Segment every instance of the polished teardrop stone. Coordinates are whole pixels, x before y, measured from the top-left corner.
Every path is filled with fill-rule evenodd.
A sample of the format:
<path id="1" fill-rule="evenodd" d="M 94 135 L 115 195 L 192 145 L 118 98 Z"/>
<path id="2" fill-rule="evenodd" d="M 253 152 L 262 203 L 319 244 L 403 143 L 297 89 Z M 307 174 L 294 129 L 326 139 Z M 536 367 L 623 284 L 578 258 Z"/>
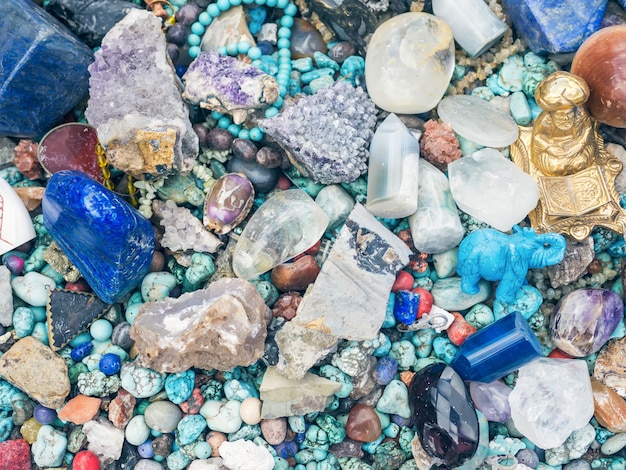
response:
<path id="1" fill-rule="evenodd" d="M 374 441 L 380 437 L 382 431 L 380 419 L 372 407 L 359 403 L 353 407 L 348 416 L 346 427 L 346 432 L 348 437 L 356 441 L 365 442 L 370 442 Z"/>
<path id="2" fill-rule="evenodd" d="M 254 198 L 255 192 L 251 182 L 246 176 L 240 173 L 231 173 L 223 176 L 217 180 L 207 195 L 204 205 L 204 216 L 203 221 L 205 226 L 219 234 L 226 234 L 236 226 L 246 217 L 252 206 Z"/>
<path id="3" fill-rule="evenodd" d="M 591 382 L 594 404 L 594 416 L 600 425 L 614 433 L 621 433 L 626 432 L 626 401 L 621 397 L 611 388 L 597 381 Z"/>
<path id="4" fill-rule="evenodd" d="M 322 37 L 322 36 L 312 24 L 305 20 L 300 18 L 294 18 L 294 23 L 290 40 L 290 47 L 293 59 L 297 59 L 307 57 L 313 57 L 314 53 L 318 51 L 323 53 L 327 53 L 327 47 Z"/>
<path id="5" fill-rule="evenodd" d="M 456 467 L 473 456 L 478 447 L 479 433 L 478 419 L 463 380 L 452 368 L 442 363 L 436 363 L 419 370 L 412 379 L 409 389 L 409 402 L 411 410 L 411 419 L 416 428 L 419 439 L 424 450 L 432 456 L 435 464 L 444 465 L 448 468 Z"/>
<path id="6" fill-rule="evenodd" d="M 96 131 L 92 126 L 79 123 L 68 123 L 57 127 L 48 132 L 42 139 L 39 146 L 38 157 L 41 164 L 48 173 L 53 174 L 63 170 L 78 170 L 99 182 L 103 181 L 102 172 L 97 163 L 97 149 L 98 139 Z"/>

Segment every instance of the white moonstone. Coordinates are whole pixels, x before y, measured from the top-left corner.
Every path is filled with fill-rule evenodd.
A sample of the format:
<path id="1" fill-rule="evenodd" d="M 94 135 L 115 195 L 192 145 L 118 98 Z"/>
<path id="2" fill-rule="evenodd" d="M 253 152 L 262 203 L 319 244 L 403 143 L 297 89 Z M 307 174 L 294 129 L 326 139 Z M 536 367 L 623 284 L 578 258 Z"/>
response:
<path id="1" fill-rule="evenodd" d="M 452 32 L 447 24 L 441 19 L 426 13 L 409 12 L 395 16 L 378 27 L 369 43 L 366 58 L 365 74 L 368 93 L 377 106 L 390 112 L 406 114 L 422 113 L 433 109 L 438 103 L 448 87 L 455 65 L 455 47 Z"/>
<path id="2" fill-rule="evenodd" d="M 433 13 L 444 20 L 450 27 L 456 42 L 472 56 L 478 56 L 487 50 L 503 36 L 507 29 L 507 25 L 497 17 L 483 0 L 432 0 Z"/>
<path id="3" fill-rule="evenodd" d="M 4 178 L 0 178 L 0 255 L 12 250 L 32 239 L 36 236 L 32 221 L 28 212 L 24 204 L 17 194 Z"/>
<path id="4" fill-rule="evenodd" d="M 488 224 L 501 231 L 507 231 L 526 217 L 537 205 L 539 198 L 539 191 L 534 180 L 501 153 L 494 149 L 486 148 L 448 164 L 448 173 L 452 195 L 456 203 L 461 210 L 479 220 Z"/>
<path id="5" fill-rule="evenodd" d="M 397 116 L 392 113 L 377 128 L 371 143 L 368 176 L 368 187 L 366 208 L 374 215 L 385 218 L 401 218 L 409 216 L 418 209 L 419 143 Z"/>
<path id="6" fill-rule="evenodd" d="M 519 133 L 519 129 L 513 118 L 508 114 L 503 113 L 490 103 L 477 97 L 469 95 L 455 95 L 444 98 L 437 107 L 438 114 L 442 121 L 449 123 L 455 132 L 467 139 L 477 144 L 488 147 L 506 147 L 517 140 Z"/>
<path id="7" fill-rule="evenodd" d="M 226 468 L 232 470 L 272 470 L 275 464 L 274 459 L 268 450 L 264 447 L 256 444 L 251 441 L 241 439 L 231 442 L 227 441 L 221 444 L 219 448 L 220 455 L 223 459 L 223 463 Z"/>
<path id="8" fill-rule="evenodd" d="M 464 232 L 456 205 L 451 194 L 448 179 L 442 172 L 425 160 L 420 161 L 418 207 L 416 212 L 408 218 L 414 245 L 421 252 L 432 254 L 442 253 L 457 246 L 464 236 Z"/>
<path id="9" fill-rule="evenodd" d="M 594 406 L 592 391 L 587 364 L 584 360 L 554 359 L 543 357 L 521 367 L 515 387 L 509 396 L 512 417 L 515 427 L 532 442 L 545 450 L 562 445 L 572 432 L 585 426 L 593 416 Z"/>

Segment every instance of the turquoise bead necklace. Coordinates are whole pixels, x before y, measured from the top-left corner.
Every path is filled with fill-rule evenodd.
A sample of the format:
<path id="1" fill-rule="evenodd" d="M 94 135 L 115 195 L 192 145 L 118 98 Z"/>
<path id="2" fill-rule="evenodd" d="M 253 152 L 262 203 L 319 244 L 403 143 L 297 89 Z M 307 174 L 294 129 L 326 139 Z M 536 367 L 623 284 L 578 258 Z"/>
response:
<path id="1" fill-rule="evenodd" d="M 199 14 L 197 21 L 191 25 L 191 32 L 187 38 L 187 42 L 189 46 L 189 56 L 195 59 L 200 54 L 202 37 L 207 27 L 224 12 L 235 6 L 255 4 L 284 10 L 279 22 L 277 46 L 278 69 L 276 75 L 280 95 L 276 102 L 265 110 L 265 117 L 270 118 L 278 115 L 288 92 L 289 81 L 292 69 L 290 45 L 291 31 L 297 9 L 296 5 L 288 0 L 217 0 L 217 2 L 208 5 L 205 11 Z M 239 125 L 233 123 L 230 117 L 221 113 L 214 111 L 210 114 L 217 122 L 218 126 L 227 130 L 236 137 L 259 141 L 263 139 L 263 132 L 257 127 L 246 129 Z M 247 41 L 239 41 L 217 49 L 222 55 L 236 56 L 240 54 L 246 54 L 252 61 L 252 65 L 260 67 L 262 55 L 261 50 Z"/>

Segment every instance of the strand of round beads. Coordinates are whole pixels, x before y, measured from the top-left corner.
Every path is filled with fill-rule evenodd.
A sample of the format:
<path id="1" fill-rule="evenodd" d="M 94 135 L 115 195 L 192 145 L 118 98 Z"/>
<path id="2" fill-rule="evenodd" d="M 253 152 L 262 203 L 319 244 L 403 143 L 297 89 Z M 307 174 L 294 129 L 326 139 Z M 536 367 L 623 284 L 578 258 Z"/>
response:
<path id="1" fill-rule="evenodd" d="M 297 12 L 297 6 L 288 0 L 216 0 L 218 1 L 207 6 L 206 11 L 200 13 L 196 22 L 191 25 L 191 33 L 186 40 L 189 45 L 189 56 L 195 58 L 200 54 L 202 37 L 207 27 L 222 13 L 234 6 L 255 4 L 263 6 L 282 9 L 284 14 L 278 22 L 279 26 L 278 32 L 277 53 L 278 70 L 276 76 L 279 89 L 279 97 L 276 102 L 265 110 L 265 117 L 270 118 L 276 116 L 280 111 L 287 93 L 292 68 L 290 47 L 291 29 L 294 23 L 294 17 Z M 246 129 L 239 125 L 233 123 L 231 118 L 223 114 L 213 111 L 212 116 L 217 122 L 219 127 L 226 129 L 236 137 L 259 141 L 263 139 L 263 132 L 257 127 Z M 260 67 L 263 55 L 261 49 L 244 40 L 238 43 L 232 43 L 217 50 L 224 55 L 236 56 L 240 54 L 246 54 L 254 66 Z"/>

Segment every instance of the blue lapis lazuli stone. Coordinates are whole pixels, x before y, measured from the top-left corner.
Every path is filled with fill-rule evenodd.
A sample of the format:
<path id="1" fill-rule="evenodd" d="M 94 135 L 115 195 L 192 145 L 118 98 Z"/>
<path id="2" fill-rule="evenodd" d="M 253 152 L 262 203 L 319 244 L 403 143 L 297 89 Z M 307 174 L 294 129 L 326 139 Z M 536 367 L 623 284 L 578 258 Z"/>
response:
<path id="1" fill-rule="evenodd" d="M 419 305 L 420 295 L 414 292 L 406 290 L 402 290 L 396 293 L 396 296 L 394 308 L 394 315 L 397 320 L 407 325 L 409 325 L 416 321 Z"/>
<path id="2" fill-rule="evenodd" d="M 537 54 L 567 53 L 576 51 L 584 40 L 599 29 L 608 0 L 503 0 L 503 6 L 511 18 L 516 30 L 532 51 Z"/>
<path id="3" fill-rule="evenodd" d="M 154 231 L 149 221 L 121 198 L 94 180 L 79 171 L 60 171 L 51 177 L 45 191 L 42 203 L 44 226 L 100 298 L 107 303 L 115 303 L 138 286 L 149 270 L 154 250 Z"/>
<path id="4" fill-rule="evenodd" d="M 19 137 L 37 137 L 46 132 L 87 95 L 89 75 L 87 68 L 94 58 L 91 49 L 81 42 L 62 24 L 30 0 L 12 0 L 3 2 L 0 18 L 0 29 L 2 36 L 0 43 L 0 134 Z"/>
<path id="5" fill-rule="evenodd" d="M 469 337 L 459 349 L 451 365 L 464 380 L 489 383 L 506 375 L 535 359 L 542 356 L 542 350 L 538 340 L 521 313 L 514 312 L 487 326 Z"/>

